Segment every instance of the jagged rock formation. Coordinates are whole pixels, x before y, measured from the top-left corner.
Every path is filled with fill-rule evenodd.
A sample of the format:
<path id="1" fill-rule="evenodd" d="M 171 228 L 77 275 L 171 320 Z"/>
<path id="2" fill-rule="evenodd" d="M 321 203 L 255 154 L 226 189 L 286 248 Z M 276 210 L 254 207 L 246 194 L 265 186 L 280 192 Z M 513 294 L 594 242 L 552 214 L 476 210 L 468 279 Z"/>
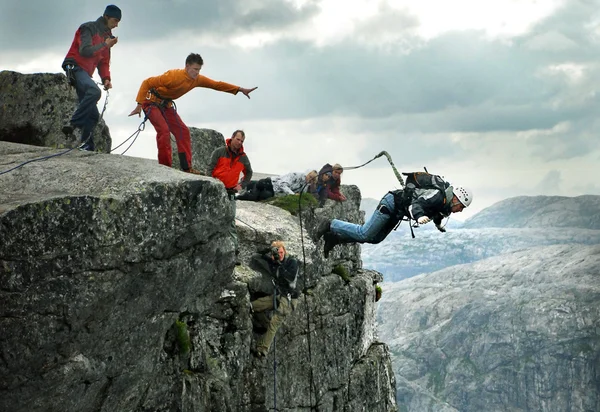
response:
<path id="1" fill-rule="evenodd" d="M 81 143 L 66 138 L 61 131 L 63 125 L 69 120 L 77 105 L 76 91 L 68 83 L 64 74 L 39 73 L 35 74 L 23 74 L 11 71 L 0 71 L 0 141 L 12 142 L 38 146 L 61 148 L 77 146 Z M 97 150 L 104 152 L 110 152 L 112 142 L 109 130 L 102 119 L 94 131 L 94 139 Z M 99 101 L 99 110 L 103 111 L 104 97 Z"/>
<path id="2" fill-rule="evenodd" d="M 556 245 L 528 249 L 411 278 L 385 287 L 378 317 L 382 339 L 389 343 L 393 356 L 398 388 L 399 410 L 410 411 L 600 411 L 600 246 Z"/>
<path id="3" fill-rule="evenodd" d="M 523 196 L 511 198 L 501 201 L 485 209 L 466 221 L 463 227 L 468 228 L 500 227 L 509 228 L 517 228 L 562 227 L 569 228 L 600 229 L 600 196 L 594 195 L 584 195 L 575 197 L 549 196 Z"/>
<path id="4" fill-rule="evenodd" d="M 44 162 L 32 163 L 0 177 L 0 409 L 14 412 L 81 411 L 266 411 L 273 406 L 273 351 L 265 361 L 254 358 L 249 351 L 255 339 L 249 309 L 250 294 L 268 290 L 269 280 L 246 265 L 234 268 L 233 246 L 225 231 L 233 215 L 222 184 L 210 178 L 195 176 L 159 166 L 157 161 L 76 151 Z M 312 405 L 323 411 L 395 411 L 395 384 L 387 347 L 375 339 L 374 283 L 381 281 L 380 274 L 361 269 L 358 246 L 340 246 L 327 262 L 310 238 L 305 236 L 306 268 L 302 278 L 304 294 L 296 311 L 286 321 L 277 334 L 277 408 L 290 411 L 310 410 Z M 239 202 L 237 226 L 242 243 L 242 258 L 247 264 L 250 254 L 279 237 L 288 243 L 290 253 L 302 258 L 299 221 L 284 210 L 257 203 Z M 350 219 L 360 220 L 358 189 L 346 186 L 342 189 L 349 199 L 343 208 L 330 201 L 323 209 L 304 212 L 304 230 L 312 230 L 318 217 L 336 213 Z M 57 150 L 0 142 L 0 158 L 10 166 Z M 353 275 L 347 283 L 331 270 L 341 264 Z"/>

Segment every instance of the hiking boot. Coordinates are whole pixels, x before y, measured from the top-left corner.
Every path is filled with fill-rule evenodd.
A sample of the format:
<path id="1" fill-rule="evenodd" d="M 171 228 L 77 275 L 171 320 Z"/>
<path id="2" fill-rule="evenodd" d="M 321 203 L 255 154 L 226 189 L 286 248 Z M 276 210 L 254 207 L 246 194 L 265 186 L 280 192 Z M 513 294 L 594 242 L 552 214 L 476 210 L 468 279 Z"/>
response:
<path id="1" fill-rule="evenodd" d="M 87 144 L 88 143 L 82 143 L 78 148 L 80 151 L 95 152 L 95 149 Z"/>
<path id="2" fill-rule="evenodd" d="M 62 131 L 66 138 L 69 140 L 77 142 L 78 141 L 82 141 L 81 137 L 82 137 L 83 132 L 82 128 L 73 125 L 69 123 L 65 125 L 64 125 L 62 129 Z"/>
<path id="3" fill-rule="evenodd" d="M 339 237 L 335 234 L 331 232 L 327 232 L 324 236 L 325 241 L 324 248 L 324 257 L 327 259 L 329 256 L 330 251 L 338 244 L 340 243 L 339 241 Z"/>
<path id="4" fill-rule="evenodd" d="M 330 219 L 322 219 L 317 226 L 315 233 L 315 241 L 317 241 L 326 234 L 326 233 L 330 231 L 330 227 L 331 221 Z"/>
<path id="5" fill-rule="evenodd" d="M 198 170 L 193 168 L 189 168 L 189 169 L 184 170 L 184 172 L 199 175 L 203 175 L 203 173 L 202 172 Z"/>

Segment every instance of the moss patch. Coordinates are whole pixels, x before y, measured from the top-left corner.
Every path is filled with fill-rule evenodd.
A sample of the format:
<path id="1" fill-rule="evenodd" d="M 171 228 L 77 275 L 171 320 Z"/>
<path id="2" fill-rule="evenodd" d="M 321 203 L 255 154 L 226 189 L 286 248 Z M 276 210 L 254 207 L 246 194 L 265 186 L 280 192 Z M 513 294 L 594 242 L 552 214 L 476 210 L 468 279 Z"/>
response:
<path id="1" fill-rule="evenodd" d="M 381 299 L 382 293 L 382 289 L 380 285 L 376 285 L 375 288 L 376 296 L 375 300 L 378 301 Z"/>
<path id="2" fill-rule="evenodd" d="M 295 194 L 293 195 L 288 195 L 284 196 L 276 197 L 265 202 L 267 203 L 285 210 L 296 216 L 299 210 L 299 204 L 300 194 Z M 302 210 L 307 210 L 318 206 L 318 203 L 315 197 L 309 194 L 302 194 L 301 205 Z"/>
<path id="3" fill-rule="evenodd" d="M 175 323 L 177 335 L 177 340 L 180 352 L 183 354 L 188 354 L 190 350 L 191 344 L 189 335 L 186 323 L 178 320 Z"/>
<path id="4" fill-rule="evenodd" d="M 343 265 L 339 264 L 333 268 L 332 273 L 339 275 L 346 283 L 349 283 L 351 279 L 348 271 Z"/>

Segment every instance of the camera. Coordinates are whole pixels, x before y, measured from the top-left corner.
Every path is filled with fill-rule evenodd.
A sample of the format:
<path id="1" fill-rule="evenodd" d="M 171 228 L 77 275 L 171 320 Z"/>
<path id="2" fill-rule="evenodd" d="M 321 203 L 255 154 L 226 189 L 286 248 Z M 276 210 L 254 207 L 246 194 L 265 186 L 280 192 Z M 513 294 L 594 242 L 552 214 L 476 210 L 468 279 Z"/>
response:
<path id="1" fill-rule="evenodd" d="M 274 260 L 279 261 L 279 249 L 278 247 L 272 246 L 270 250 L 271 252 L 272 257 L 273 255 Z"/>

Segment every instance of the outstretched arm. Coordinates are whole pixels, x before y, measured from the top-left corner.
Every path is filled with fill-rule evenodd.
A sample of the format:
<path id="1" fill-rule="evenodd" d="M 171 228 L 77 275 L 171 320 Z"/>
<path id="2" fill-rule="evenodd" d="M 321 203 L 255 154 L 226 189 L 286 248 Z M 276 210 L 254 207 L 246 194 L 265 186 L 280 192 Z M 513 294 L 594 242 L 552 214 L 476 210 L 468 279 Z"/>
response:
<path id="1" fill-rule="evenodd" d="M 254 87 L 250 89 L 240 87 L 238 91 L 245 95 L 249 100 L 250 98 L 250 93 L 257 89 L 257 87 Z"/>

